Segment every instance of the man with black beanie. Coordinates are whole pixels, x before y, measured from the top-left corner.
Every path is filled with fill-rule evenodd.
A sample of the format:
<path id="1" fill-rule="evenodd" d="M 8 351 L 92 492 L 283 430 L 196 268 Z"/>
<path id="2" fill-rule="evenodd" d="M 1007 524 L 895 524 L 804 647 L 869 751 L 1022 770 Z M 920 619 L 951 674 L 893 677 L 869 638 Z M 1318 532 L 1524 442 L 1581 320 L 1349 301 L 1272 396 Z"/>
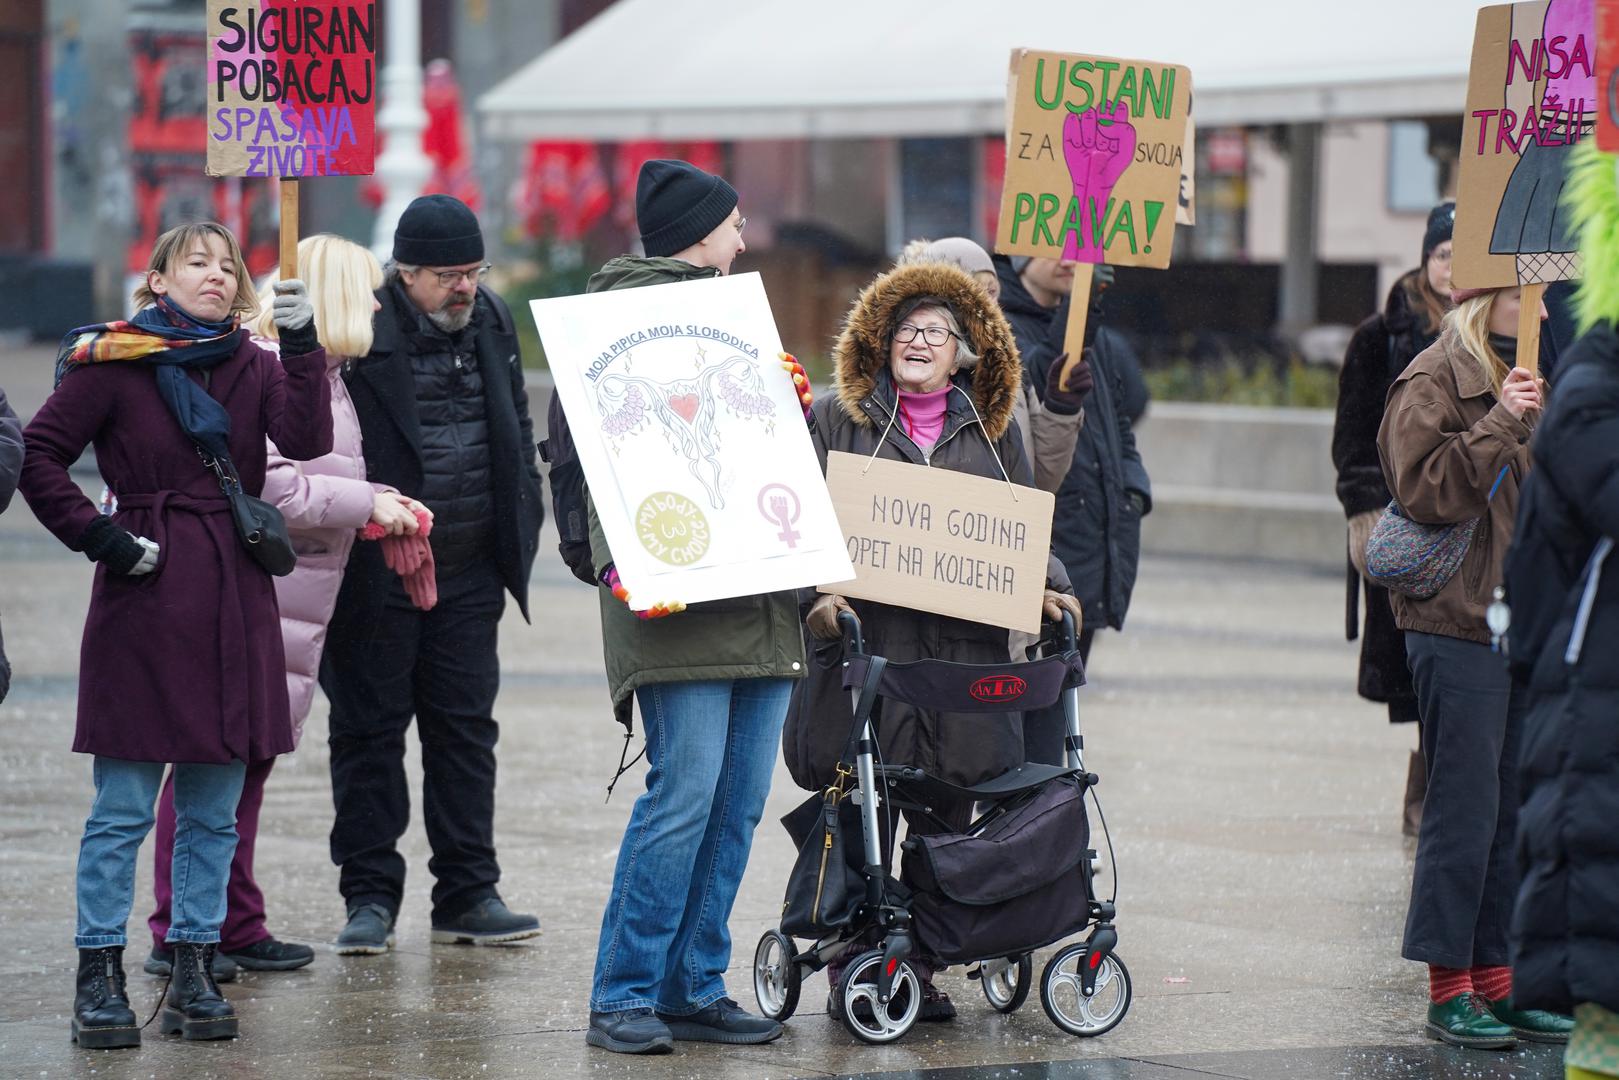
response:
<path id="1" fill-rule="evenodd" d="M 488 269 L 479 221 L 465 203 L 438 193 L 415 199 L 401 216 L 378 301 L 371 351 L 351 363 L 346 379 L 361 431 L 368 480 L 411 493 L 434 512 L 430 541 L 438 598 L 408 594 L 399 575 L 385 563 L 382 544 L 358 543 L 350 556 L 322 660 L 320 683 L 331 702 L 330 743 L 335 819 L 330 840 L 349 919 L 335 946 L 341 955 L 386 952 L 403 894 L 406 866 L 396 844 L 409 825 L 410 797 L 404 762 L 406 732 L 414 716 L 423 749 L 422 815 L 432 852 L 434 943 L 482 944 L 519 940 L 541 932 L 536 917 L 510 912 L 499 896 L 493 824 L 498 726 L 492 715 L 499 682 L 497 631 L 508 591 L 528 618 L 527 585 L 544 510 L 516 333 L 505 302 L 480 283 Z"/>

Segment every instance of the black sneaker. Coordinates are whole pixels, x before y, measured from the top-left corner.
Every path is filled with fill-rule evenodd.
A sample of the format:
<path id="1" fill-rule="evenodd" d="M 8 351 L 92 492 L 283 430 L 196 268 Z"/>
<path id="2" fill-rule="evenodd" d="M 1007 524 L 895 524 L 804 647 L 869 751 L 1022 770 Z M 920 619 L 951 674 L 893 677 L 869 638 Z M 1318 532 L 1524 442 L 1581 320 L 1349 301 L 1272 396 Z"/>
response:
<path id="1" fill-rule="evenodd" d="M 617 1053 L 634 1054 L 668 1053 L 672 1051 L 674 1038 L 669 1028 L 649 1009 L 643 1008 L 611 1013 L 591 1012 L 586 1037 L 587 1044 Z"/>
<path id="2" fill-rule="evenodd" d="M 172 971 L 173 951 L 171 945 L 154 945 L 142 968 L 146 973 L 162 977 L 169 977 Z M 228 957 L 216 952 L 212 961 L 212 972 L 216 982 L 225 983 L 234 981 L 238 974 L 238 965 Z"/>
<path id="3" fill-rule="evenodd" d="M 314 958 L 314 950 L 306 945 L 282 942 L 270 936 L 241 949 L 224 954 L 228 960 L 234 961 L 238 967 L 249 970 L 270 971 L 283 971 L 297 969 L 309 964 Z"/>
<path id="4" fill-rule="evenodd" d="M 349 912 L 347 924 L 336 940 L 334 947 L 338 955 L 377 955 L 385 953 L 394 943 L 394 914 L 380 904 L 362 904 Z"/>
<path id="5" fill-rule="evenodd" d="M 656 1017 L 666 1024 L 675 1040 L 734 1044 L 757 1044 L 772 1041 L 784 1033 L 784 1025 L 774 1020 L 746 1012 L 733 999 L 723 998 L 713 1004 L 693 1014 L 678 1017 L 657 1012 Z"/>
<path id="6" fill-rule="evenodd" d="M 511 912 L 499 897 L 492 896 L 484 899 L 467 911 L 451 920 L 433 925 L 431 935 L 432 943 L 482 945 L 507 943 L 537 936 L 542 932 L 536 916 Z"/>

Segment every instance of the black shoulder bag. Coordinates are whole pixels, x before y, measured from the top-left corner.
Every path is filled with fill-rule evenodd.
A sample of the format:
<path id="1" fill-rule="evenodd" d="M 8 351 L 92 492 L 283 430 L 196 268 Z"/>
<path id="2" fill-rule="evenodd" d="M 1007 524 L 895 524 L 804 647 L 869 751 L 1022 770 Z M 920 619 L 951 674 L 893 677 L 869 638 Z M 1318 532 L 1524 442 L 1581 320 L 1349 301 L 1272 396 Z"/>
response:
<path id="1" fill-rule="evenodd" d="M 197 445 L 197 450 L 205 465 L 215 474 L 223 493 L 229 501 L 236 533 L 256 563 L 273 576 L 286 576 L 292 572 L 297 562 L 297 556 L 292 546 L 283 515 L 270 503 L 245 493 L 234 465 L 227 456 L 220 460 Z"/>

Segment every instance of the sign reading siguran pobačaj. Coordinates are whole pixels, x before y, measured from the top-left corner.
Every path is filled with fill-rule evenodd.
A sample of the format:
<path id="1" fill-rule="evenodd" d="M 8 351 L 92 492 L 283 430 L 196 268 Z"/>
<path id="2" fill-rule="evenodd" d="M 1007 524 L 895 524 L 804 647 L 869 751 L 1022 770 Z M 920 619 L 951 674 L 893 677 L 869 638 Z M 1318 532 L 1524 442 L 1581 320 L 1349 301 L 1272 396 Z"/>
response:
<path id="1" fill-rule="evenodd" d="M 1054 500 L 1053 494 L 984 477 L 833 451 L 828 455 L 827 480 L 856 579 L 822 586 L 821 590 L 1033 633 L 1038 632 L 1047 573 Z"/>
<path id="2" fill-rule="evenodd" d="M 208 138 L 207 173 L 217 176 L 303 177 L 371 174 L 374 170 L 374 118 L 377 89 L 375 54 L 379 3 L 350 0 L 208 0 Z"/>

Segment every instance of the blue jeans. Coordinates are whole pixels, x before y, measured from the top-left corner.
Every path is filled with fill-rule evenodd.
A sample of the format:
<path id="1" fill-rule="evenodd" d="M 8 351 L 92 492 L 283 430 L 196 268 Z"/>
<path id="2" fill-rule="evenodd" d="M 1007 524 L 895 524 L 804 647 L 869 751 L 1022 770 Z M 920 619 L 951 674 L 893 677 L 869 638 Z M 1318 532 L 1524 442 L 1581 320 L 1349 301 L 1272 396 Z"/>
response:
<path id="1" fill-rule="evenodd" d="M 725 996 L 723 978 L 732 953 L 728 921 L 770 785 L 790 694 L 790 679 L 756 679 L 659 683 L 637 690 L 647 742 L 647 790 L 635 802 L 620 850 L 600 936 L 591 999 L 591 1010 L 608 1013 L 647 1007 L 673 1015 L 691 1015 Z"/>
<path id="2" fill-rule="evenodd" d="M 154 806 L 163 782 L 166 766 L 162 763 L 128 761 L 98 756 L 94 760 L 95 799 L 81 842 L 76 884 L 77 916 L 76 948 L 95 948 L 127 945 L 126 927 L 132 906 L 138 851 L 154 820 Z M 228 765 L 178 764 L 174 766 L 175 835 L 172 877 L 172 922 L 165 939 L 169 942 L 218 943 L 227 908 L 227 882 L 237 841 L 236 811 L 244 783 L 245 765 L 235 761 Z"/>

